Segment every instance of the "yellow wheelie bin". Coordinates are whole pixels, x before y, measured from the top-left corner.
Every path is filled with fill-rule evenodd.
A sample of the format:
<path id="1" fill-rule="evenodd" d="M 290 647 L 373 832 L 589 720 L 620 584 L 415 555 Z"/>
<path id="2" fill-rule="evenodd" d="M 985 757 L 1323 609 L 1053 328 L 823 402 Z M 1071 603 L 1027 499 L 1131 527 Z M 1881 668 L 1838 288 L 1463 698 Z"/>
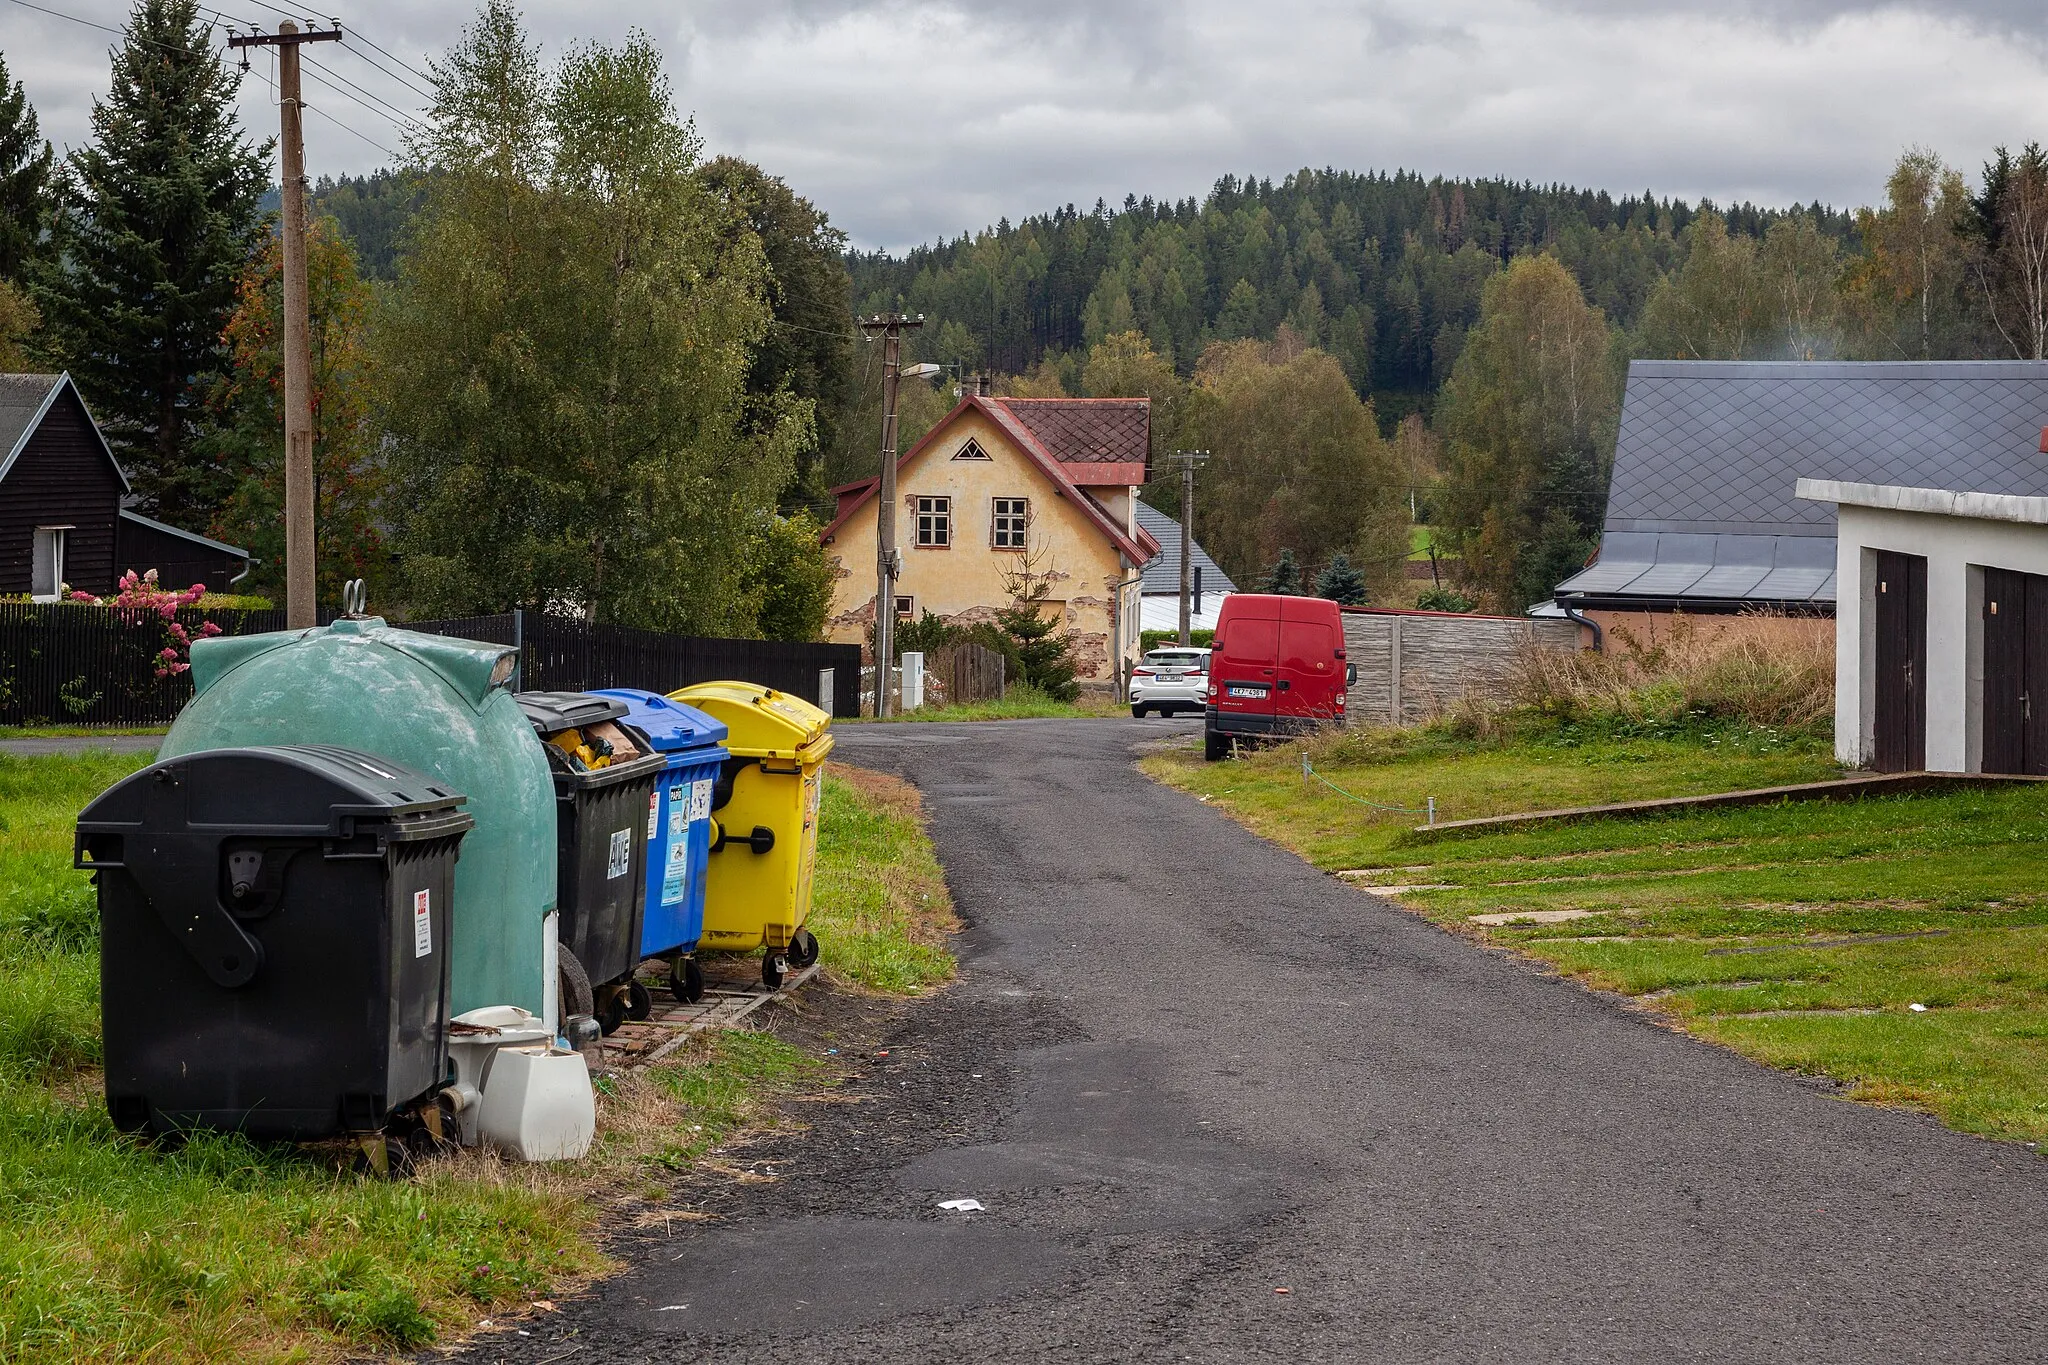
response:
<path id="1" fill-rule="evenodd" d="M 743 952 L 764 948 L 762 978 L 771 987 L 779 986 L 788 970 L 808 967 L 818 959 L 819 945 L 808 927 L 824 761 L 833 746 L 829 714 L 797 697 L 747 682 L 712 682 L 680 689 L 667 695 L 708 714 L 727 727 L 727 757 L 712 793 L 712 841 L 707 876 L 701 949 Z"/>

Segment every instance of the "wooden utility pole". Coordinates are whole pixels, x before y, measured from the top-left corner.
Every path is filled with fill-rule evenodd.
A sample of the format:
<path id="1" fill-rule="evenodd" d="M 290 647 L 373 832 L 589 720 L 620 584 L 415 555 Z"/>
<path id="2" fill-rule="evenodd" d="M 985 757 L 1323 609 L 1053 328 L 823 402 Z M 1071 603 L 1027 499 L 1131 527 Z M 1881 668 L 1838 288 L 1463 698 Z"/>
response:
<path id="1" fill-rule="evenodd" d="M 883 343 L 883 409 L 880 476 L 878 485 L 877 560 L 878 585 L 875 606 L 874 652 L 876 664 L 875 717 L 885 717 L 890 711 L 889 680 L 894 654 L 894 588 L 898 573 L 898 554 L 895 543 L 897 440 L 897 402 L 900 374 L 900 344 L 902 331 L 922 327 L 923 317 L 893 313 L 876 315 L 859 323 L 869 340 L 879 333 Z"/>
<path id="2" fill-rule="evenodd" d="M 305 42 L 340 41 L 340 29 L 303 32 L 287 19 L 275 34 L 231 35 L 230 47 L 277 47 L 278 53 L 282 211 L 282 261 L 285 460 L 286 625 L 288 629 L 317 625 L 315 496 L 312 417 L 310 407 L 310 329 L 306 253 L 306 209 L 300 47 Z"/>
<path id="3" fill-rule="evenodd" d="M 1178 620 L 1178 644 L 1184 647 L 1191 645 L 1191 602 L 1193 593 L 1194 571 L 1192 560 L 1192 512 L 1194 497 L 1194 477 L 1196 466 L 1210 458 L 1208 451 L 1175 451 L 1170 458 L 1180 466 L 1181 474 L 1179 615 Z"/>

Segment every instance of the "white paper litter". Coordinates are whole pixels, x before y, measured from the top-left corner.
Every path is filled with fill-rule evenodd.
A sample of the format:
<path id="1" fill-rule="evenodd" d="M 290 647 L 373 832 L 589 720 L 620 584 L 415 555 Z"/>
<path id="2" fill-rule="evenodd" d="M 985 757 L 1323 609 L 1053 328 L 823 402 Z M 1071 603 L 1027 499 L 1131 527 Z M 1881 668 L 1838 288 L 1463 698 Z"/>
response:
<path id="1" fill-rule="evenodd" d="M 1913 1012 L 1927 1012 L 1928 1008 L 1925 1004 L 1915 1002 L 1908 1005 L 1909 1010 Z"/>
<path id="2" fill-rule="evenodd" d="M 940 1202 L 937 1207 L 944 1210 L 961 1212 L 986 1211 L 984 1206 L 980 1201 L 970 1198 L 960 1198 Z"/>

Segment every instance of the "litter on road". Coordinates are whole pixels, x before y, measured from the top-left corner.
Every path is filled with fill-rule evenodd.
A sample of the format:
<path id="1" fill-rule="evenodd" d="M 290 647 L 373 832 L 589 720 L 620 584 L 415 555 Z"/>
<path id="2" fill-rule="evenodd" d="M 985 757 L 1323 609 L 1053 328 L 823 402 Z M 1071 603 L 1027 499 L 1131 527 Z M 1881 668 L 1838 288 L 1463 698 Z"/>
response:
<path id="1" fill-rule="evenodd" d="M 938 1206 L 942 1210 L 962 1212 L 986 1211 L 985 1207 L 980 1201 L 970 1198 L 959 1198 L 940 1202 Z"/>

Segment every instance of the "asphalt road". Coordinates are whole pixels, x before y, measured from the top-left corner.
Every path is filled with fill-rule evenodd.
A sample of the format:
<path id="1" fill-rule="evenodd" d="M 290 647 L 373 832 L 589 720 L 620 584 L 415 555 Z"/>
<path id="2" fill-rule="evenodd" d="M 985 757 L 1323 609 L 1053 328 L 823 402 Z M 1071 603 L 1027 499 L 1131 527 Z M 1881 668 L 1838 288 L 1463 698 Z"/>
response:
<path id="1" fill-rule="evenodd" d="M 1152 784 L 1132 767 L 1133 744 L 1192 728 L 1185 722 L 1041 722 L 841 728 L 839 757 L 906 775 L 924 789 L 944 866 L 968 928 L 958 986 L 904 1015 L 843 1103 L 806 1106 L 809 1129 L 745 1155 L 761 1178 L 708 1197 L 715 1218 L 628 1243 L 633 1269 L 515 1338 L 486 1338 L 466 1358 L 523 1361 L 1108 1361 L 1709 1360 L 1713 1361 L 2036 1360 L 2048 1357 L 2048 1163 L 2024 1149 L 1960 1137 L 1916 1116 L 1865 1107 L 1654 1026 L 1627 1008 L 1474 946 L 1318 873 L 1197 802 Z M 979 1198 L 986 1213 L 941 1213 L 952 1197 Z"/>

